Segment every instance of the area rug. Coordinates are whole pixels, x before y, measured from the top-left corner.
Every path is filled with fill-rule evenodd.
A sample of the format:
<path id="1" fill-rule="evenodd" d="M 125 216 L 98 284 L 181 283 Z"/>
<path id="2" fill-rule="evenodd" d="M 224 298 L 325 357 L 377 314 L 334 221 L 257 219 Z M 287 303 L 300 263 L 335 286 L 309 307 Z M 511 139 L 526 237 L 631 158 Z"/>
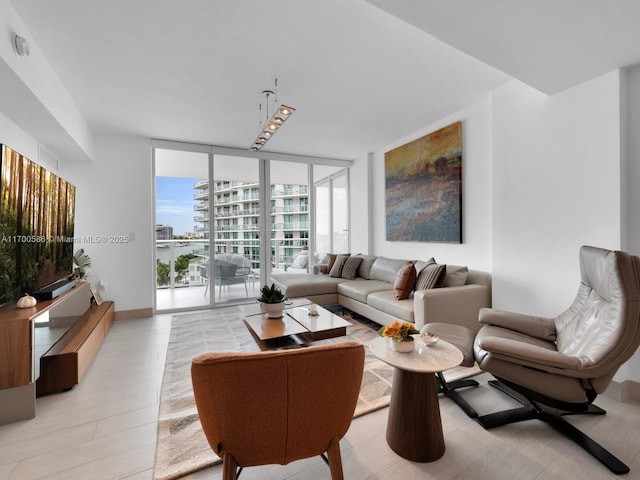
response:
<path id="1" fill-rule="evenodd" d="M 160 399 L 158 434 L 153 480 L 166 480 L 175 479 L 221 462 L 220 458 L 210 449 L 200 425 L 191 386 L 190 369 L 192 358 L 203 353 L 214 351 L 260 351 L 244 324 L 239 307 L 229 307 L 221 309 L 173 316 Z M 390 399 L 393 369 L 373 356 L 367 348 L 362 384 L 354 418 L 387 406 Z M 376 338 L 378 325 L 354 313 L 340 309 L 331 309 L 353 323 L 347 330 L 347 336 L 321 342 L 354 340 L 365 344 Z M 477 373 L 463 368 L 448 371 L 446 377 L 451 380 Z"/>

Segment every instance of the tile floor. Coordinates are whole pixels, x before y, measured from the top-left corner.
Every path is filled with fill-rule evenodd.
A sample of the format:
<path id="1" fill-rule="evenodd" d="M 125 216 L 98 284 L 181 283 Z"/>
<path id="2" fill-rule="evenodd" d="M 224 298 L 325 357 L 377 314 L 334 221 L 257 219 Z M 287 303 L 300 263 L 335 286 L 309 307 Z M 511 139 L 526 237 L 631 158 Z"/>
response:
<path id="1" fill-rule="evenodd" d="M 152 478 L 157 426 L 158 402 L 170 325 L 170 315 L 158 315 L 152 318 L 116 322 L 83 381 L 71 391 L 37 399 L 37 418 L 0 427 L 0 480 L 36 479 L 65 480 L 107 479 L 148 480 Z M 608 411 L 606 416 L 575 416 L 571 421 L 609 449 L 631 468 L 631 473 L 617 478 L 581 449 L 563 438 L 541 422 L 531 421 L 487 431 L 465 416 L 461 410 L 447 398 L 440 401 L 447 452 L 442 458 L 432 463 L 415 463 L 404 460 L 390 450 L 385 442 L 386 409 L 355 419 L 341 446 L 345 475 L 347 480 L 478 479 L 505 480 L 598 479 L 611 478 L 640 479 L 640 403 L 623 404 L 602 395 L 596 403 Z M 328 469 L 318 457 L 282 466 L 245 468 L 241 478 L 245 480 L 317 480 L 330 478 Z M 514 402 L 486 385 L 487 375 L 482 375 L 480 387 L 466 391 L 465 396 L 481 414 L 509 407 Z M 222 468 L 214 467 L 188 476 L 187 480 L 218 480 L 222 478 Z"/>
<path id="2" fill-rule="evenodd" d="M 172 289 L 166 288 L 156 289 L 156 310 L 170 312 L 185 309 L 196 309 L 209 308 L 211 303 L 211 290 L 203 286 L 193 286 L 195 287 L 176 288 Z M 242 284 L 226 286 L 222 288 L 215 286 L 215 301 L 218 305 L 225 304 L 242 303 L 255 301 L 256 296 L 259 292 L 259 285 L 254 278 L 248 282 L 247 291 Z"/>

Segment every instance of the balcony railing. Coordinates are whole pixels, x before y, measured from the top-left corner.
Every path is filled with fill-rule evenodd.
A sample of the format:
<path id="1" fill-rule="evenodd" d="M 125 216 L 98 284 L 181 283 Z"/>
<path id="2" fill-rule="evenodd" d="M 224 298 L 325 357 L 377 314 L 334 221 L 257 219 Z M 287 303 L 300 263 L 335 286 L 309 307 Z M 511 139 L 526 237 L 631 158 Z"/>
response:
<path id="1" fill-rule="evenodd" d="M 282 197 L 308 195 L 309 191 L 308 186 L 300 185 L 290 186 L 292 187 L 280 188 L 274 188 L 272 191 L 272 197 Z"/>
<path id="2" fill-rule="evenodd" d="M 188 240 L 156 240 L 157 280 L 156 284 L 158 289 L 202 286 L 204 280 L 199 278 L 194 279 L 190 276 L 188 260 L 179 258 L 184 255 L 191 256 L 191 263 L 198 262 L 205 263 L 210 256 L 209 247 L 209 239 L 192 239 Z M 270 243 L 270 261 L 273 269 L 285 271 L 297 253 L 308 249 L 308 239 L 272 239 Z M 242 255 L 250 261 L 253 269 L 260 269 L 260 239 L 216 239 L 213 246 L 215 254 L 230 253 Z"/>
<path id="3" fill-rule="evenodd" d="M 208 189 L 203 191 L 201 191 L 194 193 L 193 198 L 195 200 L 207 200 L 209 195 Z"/>

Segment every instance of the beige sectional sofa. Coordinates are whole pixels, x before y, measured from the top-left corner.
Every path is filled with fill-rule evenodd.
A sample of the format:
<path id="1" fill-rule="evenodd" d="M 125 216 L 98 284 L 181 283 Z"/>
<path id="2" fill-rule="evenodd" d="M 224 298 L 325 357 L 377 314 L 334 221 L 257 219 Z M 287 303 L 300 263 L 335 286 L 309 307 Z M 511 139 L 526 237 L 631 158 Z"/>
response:
<path id="1" fill-rule="evenodd" d="M 364 260 L 358 269 L 356 277 L 352 279 L 324 274 L 279 273 L 271 275 L 271 281 L 284 290 L 289 298 L 306 297 L 320 305 L 338 304 L 383 325 L 399 320 L 414 323 L 419 330 L 425 323 L 436 322 L 454 323 L 466 326 L 475 332 L 479 329 L 478 314 L 480 308 L 491 306 L 491 275 L 486 272 L 470 270 L 466 267 L 447 265 L 446 271 L 435 288 L 413 291 L 407 299 L 397 300 L 394 288 L 394 283 L 399 272 L 407 260 L 362 255 Z M 417 275 L 430 262 L 416 261 L 415 265 Z"/>

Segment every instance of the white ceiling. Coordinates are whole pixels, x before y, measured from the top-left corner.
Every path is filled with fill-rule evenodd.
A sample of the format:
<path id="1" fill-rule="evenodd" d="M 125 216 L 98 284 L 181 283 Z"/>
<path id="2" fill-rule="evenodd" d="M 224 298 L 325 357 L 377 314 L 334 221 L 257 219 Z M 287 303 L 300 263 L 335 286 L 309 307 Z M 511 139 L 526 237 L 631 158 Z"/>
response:
<path id="1" fill-rule="evenodd" d="M 258 132 L 258 108 L 262 90 L 271 88 L 277 76 L 280 101 L 298 109 L 264 150 L 347 159 L 379 149 L 484 97 L 488 91 L 515 77 L 547 93 L 553 93 L 617 67 L 640 62 L 640 39 L 634 24 L 640 17 L 640 2 L 633 0 L 482 0 L 404 0 L 280 0 L 272 3 L 261 0 L 102 0 L 12 0 L 12 4 L 54 69 L 94 131 L 131 134 L 180 141 L 248 148 Z"/>
<path id="2" fill-rule="evenodd" d="M 616 69 L 640 63 L 640 2 L 636 0 L 459 0 L 452 1 L 432 0 L 367 0 L 371 3 L 404 20 L 446 43 L 479 59 L 547 94 L 553 94 Z"/>

